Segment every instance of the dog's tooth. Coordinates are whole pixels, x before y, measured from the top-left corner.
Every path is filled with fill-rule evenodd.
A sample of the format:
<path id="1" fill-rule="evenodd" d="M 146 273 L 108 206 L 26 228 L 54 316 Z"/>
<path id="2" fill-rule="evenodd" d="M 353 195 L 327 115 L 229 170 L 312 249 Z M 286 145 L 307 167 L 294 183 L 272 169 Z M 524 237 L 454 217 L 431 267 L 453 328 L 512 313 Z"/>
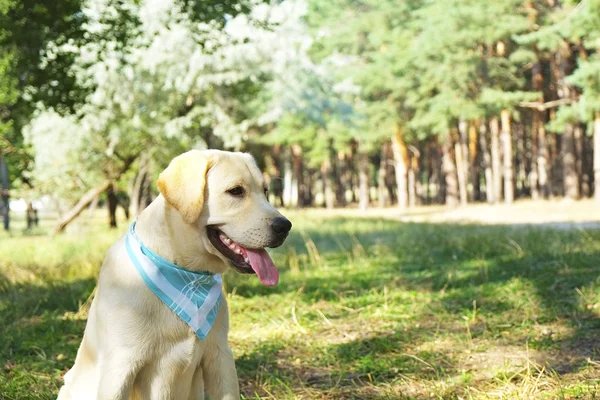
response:
<path id="1" fill-rule="evenodd" d="M 249 261 L 248 257 L 244 257 L 244 261 L 249 264 Z"/>
<path id="2" fill-rule="evenodd" d="M 242 253 L 241 249 L 237 248 L 235 250 L 236 255 L 237 254 L 241 254 Z"/>
<path id="3" fill-rule="evenodd" d="M 224 237 L 223 240 L 224 243 L 228 245 L 231 243 L 231 239 L 230 239 L 226 237 Z"/>

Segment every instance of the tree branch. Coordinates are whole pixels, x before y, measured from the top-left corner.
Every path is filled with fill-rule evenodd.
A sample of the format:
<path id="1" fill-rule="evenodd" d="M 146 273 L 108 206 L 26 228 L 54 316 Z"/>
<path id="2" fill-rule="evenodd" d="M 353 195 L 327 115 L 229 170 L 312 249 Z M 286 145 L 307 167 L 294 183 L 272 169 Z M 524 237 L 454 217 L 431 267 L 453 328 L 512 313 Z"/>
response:
<path id="1" fill-rule="evenodd" d="M 120 178 L 131 166 L 135 160 L 139 157 L 140 153 L 136 153 L 122 159 L 123 165 L 116 176 L 112 179 L 108 179 L 101 184 L 91 189 L 82 196 L 78 202 L 64 217 L 59 220 L 51 232 L 51 237 L 63 231 L 69 223 L 79 216 L 82 211 L 93 201 L 96 196 L 98 196 L 108 188 L 112 183 Z"/>
<path id="2" fill-rule="evenodd" d="M 530 108 L 535 109 L 539 111 L 544 111 L 548 109 L 571 104 L 576 103 L 576 100 L 569 98 L 565 98 L 547 102 L 543 103 L 539 102 L 523 102 L 519 103 L 519 107 Z"/>
<path id="3" fill-rule="evenodd" d="M 51 232 L 51 237 L 63 231 L 69 223 L 75 219 L 93 200 L 97 196 L 98 196 L 107 189 L 111 181 L 106 181 L 96 187 L 91 189 L 83 195 L 77 204 L 61 219 L 57 223 Z"/>

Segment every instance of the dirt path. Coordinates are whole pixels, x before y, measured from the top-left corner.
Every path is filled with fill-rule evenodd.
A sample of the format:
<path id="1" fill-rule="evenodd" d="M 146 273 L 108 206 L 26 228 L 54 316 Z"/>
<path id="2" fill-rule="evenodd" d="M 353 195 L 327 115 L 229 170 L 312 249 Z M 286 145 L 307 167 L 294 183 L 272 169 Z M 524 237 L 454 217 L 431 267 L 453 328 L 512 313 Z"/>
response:
<path id="1" fill-rule="evenodd" d="M 394 219 L 404 222 L 443 223 L 473 223 L 497 225 L 531 226 L 529 225 L 544 226 L 561 229 L 586 228 L 600 228 L 600 205 L 591 200 L 572 201 L 564 200 L 554 201 L 519 201 L 511 205 L 501 204 L 497 205 L 477 204 L 454 208 L 449 208 L 442 206 L 422 206 L 404 211 L 393 208 L 378 209 L 374 208 L 364 211 L 353 208 L 348 208 L 329 210 L 321 209 L 299 210 L 297 214 L 308 213 L 319 215 L 337 217 L 378 217 Z"/>

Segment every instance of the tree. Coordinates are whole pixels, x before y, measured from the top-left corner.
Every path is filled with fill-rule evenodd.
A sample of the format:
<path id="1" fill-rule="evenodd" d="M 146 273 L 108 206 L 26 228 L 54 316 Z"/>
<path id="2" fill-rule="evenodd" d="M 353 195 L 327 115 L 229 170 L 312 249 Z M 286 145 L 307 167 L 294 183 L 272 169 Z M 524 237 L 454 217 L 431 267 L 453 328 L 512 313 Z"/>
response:
<path id="1" fill-rule="evenodd" d="M 407 94 L 412 87 L 414 75 L 411 71 L 410 58 L 407 53 L 407 43 L 411 41 L 412 30 L 409 25 L 412 11 L 422 2 L 418 1 L 407 1 L 399 3 L 391 1 L 365 2 L 358 4 L 351 1 L 321 2 L 312 1 L 309 16 L 309 23 L 319 38 L 313 46 L 313 55 L 318 59 L 330 58 L 339 61 L 338 75 L 339 79 L 347 79 L 361 88 L 357 101 L 364 122 L 361 141 L 362 147 L 383 148 L 378 144 L 391 140 L 393 151 L 398 203 L 400 209 L 408 206 L 408 195 L 409 151 L 406 143 L 416 139 L 415 133 L 408 125 L 412 111 L 407 102 Z M 381 153 L 380 157 L 385 160 L 386 154 Z"/>
<path id="2" fill-rule="evenodd" d="M 586 56 L 581 59 L 577 68 L 572 75 L 566 78 L 567 82 L 581 89 L 581 95 L 578 102 L 572 106 L 581 120 L 589 123 L 588 131 L 593 133 L 594 169 L 595 200 L 600 202 L 600 47 L 599 43 L 600 35 L 600 0 L 590 0 L 581 5 L 570 26 L 573 37 L 580 41 L 583 51 Z M 587 51 L 594 52 L 588 58 Z"/>
<path id="3" fill-rule="evenodd" d="M 67 23 L 41 18 L 57 32 L 36 34 L 35 69 L 20 64 L 20 49 L 2 35 L 5 50 L 0 61 L 0 73 L 13 78 L 0 82 L 0 99 L 5 133 L 0 146 L 5 158 L 18 154 L 26 165 L 28 153 L 36 156 L 32 179 L 41 192 L 55 192 L 79 205 L 68 214 L 73 216 L 100 194 L 107 193 L 113 221 L 116 195 L 128 187 L 135 214 L 147 204 L 151 176 L 175 154 L 191 147 L 213 147 L 251 151 L 269 172 L 273 197 L 287 205 L 341 207 L 353 200 L 366 209 L 374 192 L 381 207 L 395 201 L 400 208 L 436 201 L 453 205 L 482 200 L 511 203 L 518 196 L 547 197 L 553 192 L 574 198 L 589 195 L 593 173 L 591 142 L 585 134 L 600 130 L 598 77 L 598 0 L 551 2 L 532 0 L 501 0 L 487 3 L 462 0 L 385 0 L 283 1 L 267 5 L 259 2 L 88 0 L 81 5 L 72 0 L 63 6 L 48 6 L 42 15 L 68 15 Z M 13 16 L 36 13 L 4 0 Z M 37 106 L 23 142 L 19 124 L 29 119 L 33 103 Z M 596 150 L 596 183 L 600 185 L 600 151 Z M 52 86 L 53 78 L 64 80 L 65 85 Z M 22 32 L 16 23 L 6 32 Z M 19 74 L 29 77 L 22 83 Z"/>
<path id="4" fill-rule="evenodd" d="M 75 60 L 71 69 L 79 86 L 88 89 L 90 94 L 74 112 L 61 114 L 52 107 L 42 105 L 26 130 L 26 136 L 35 153 L 36 168 L 34 175 L 38 180 L 40 191 L 60 189 L 62 196 L 78 198 L 85 193 L 97 193 L 111 187 L 147 149 L 152 149 L 152 157 L 167 159 L 186 148 L 206 145 L 209 136 L 217 137 L 224 147 L 239 148 L 243 136 L 252 122 L 244 111 L 245 105 L 236 104 L 232 94 L 251 90 L 271 73 L 275 64 L 269 52 L 280 28 L 284 29 L 290 3 L 272 6 L 262 5 L 253 8 L 250 15 L 240 14 L 225 24 L 209 21 L 199 24 L 179 2 L 118 2 L 106 1 L 99 4 L 86 3 L 84 10 L 86 20 L 85 32 L 94 39 L 80 45 L 49 43 L 43 62 L 49 63 L 57 55 L 67 54 Z M 57 225 L 58 232 L 95 197 L 85 196 L 88 202 L 82 202 Z M 53 151 L 49 143 L 59 144 L 59 152 Z M 115 24 L 124 34 L 115 35 Z"/>
<path id="5" fill-rule="evenodd" d="M 68 39 L 73 44 L 82 39 L 81 25 L 85 21 L 80 13 L 80 0 L 70 0 L 43 3 L 33 0 L 16 1 L 4 0 L 0 2 L 0 153 L 4 155 L 9 166 L 10 180 L 16 187 L 21 182 L 30 183 L 26 174 L 30 168 L 31 156 L 23 141 L 22 128 L 28 121 L 36 103 L 42 101 L 50 106 L 70 110 L 81 97 L 81 92 L 77 90 L 73 77 L 68 72 L 72 59 L 67 56 L 58 56 L 46 67 L 41 67 L 40 58 L 48 42 L 65 43 Z"/>

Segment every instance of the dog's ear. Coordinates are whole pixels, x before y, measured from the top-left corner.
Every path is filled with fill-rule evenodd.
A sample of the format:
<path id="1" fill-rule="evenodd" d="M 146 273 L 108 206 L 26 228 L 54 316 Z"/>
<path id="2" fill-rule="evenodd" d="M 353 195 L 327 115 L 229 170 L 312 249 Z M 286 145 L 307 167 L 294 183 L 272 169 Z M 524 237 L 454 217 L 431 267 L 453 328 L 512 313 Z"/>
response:
<path id="1" fill-rule="evenodd" d="M 204 202 L 204 193 L 206 185 L 206 176 L 213 163 L 214 158 L 210 152 L 197 150 L 191 150 L 173 159 L 168 166 L 159 176 L 157 183 L 160 192 L 167 201 L 180 212 L 185 222 L 191 224 L 197 220 L 202 210 Z"/>

